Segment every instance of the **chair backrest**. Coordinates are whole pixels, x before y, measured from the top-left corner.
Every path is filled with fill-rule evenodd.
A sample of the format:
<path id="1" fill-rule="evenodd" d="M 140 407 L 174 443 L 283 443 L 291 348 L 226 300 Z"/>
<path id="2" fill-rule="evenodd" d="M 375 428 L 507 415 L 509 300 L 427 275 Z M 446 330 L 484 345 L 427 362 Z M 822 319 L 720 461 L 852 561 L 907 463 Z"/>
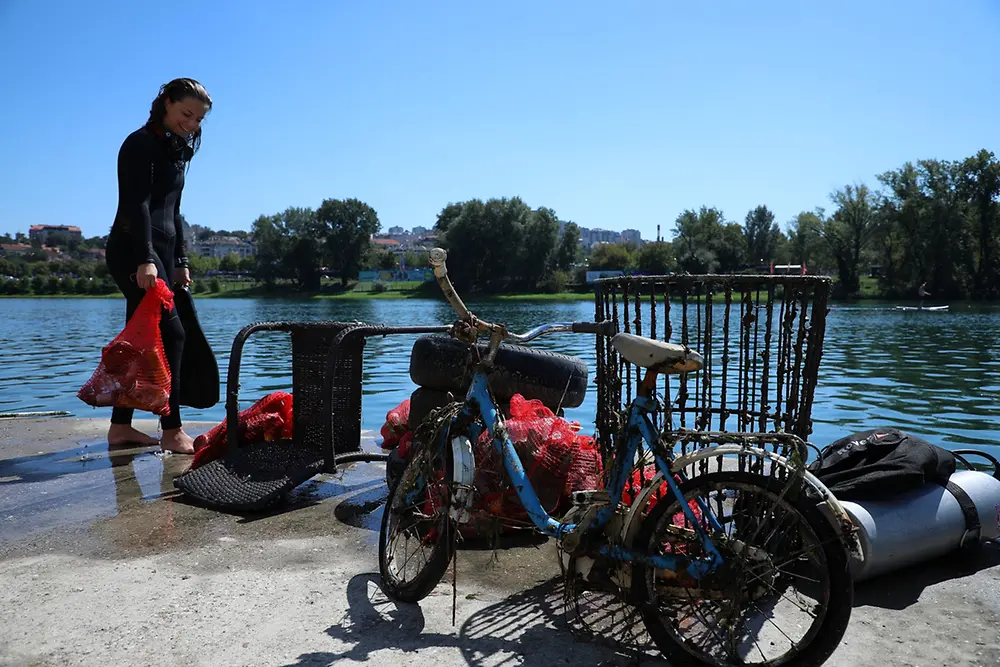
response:
<path id="1" fill-rule="evenodd" d="M 356 323 L 289 323 L 292 345 L 292 365 L 294 440 L 296 446 L 320 448 L 325 446 L 326 426 L 328 418 L 332 423 L 333 448 L 336 454 L 361 450 L 362 376 L 364 339 L 356 340 L 340 351 L 332 390 L 330 415 L 324 415 L 324 393 L 326 368 L 333 341 L 342 330 Z"/>
<path id="2" fill-rule="evenodd" d="M 595 318 L 615 320 L 620 331 L 687 345 L 704 356 L 706 366 L 696 374 L 660 378 L 660 390 L 665 403 L 661 418 L 669 429 L 755 433 L 789 432 L 805 440 L 812 431 L 811 409 L 821 356 L 831 282 L 827 277 L 749 275 L 699 275 L 633 276 L 596 280 Z M 609 454 L 620 429 L 624 405 L 631 401 L 643 370 L 624 362 L 605 338 L 597 336 L 597 436 L 602 449 Z"/>

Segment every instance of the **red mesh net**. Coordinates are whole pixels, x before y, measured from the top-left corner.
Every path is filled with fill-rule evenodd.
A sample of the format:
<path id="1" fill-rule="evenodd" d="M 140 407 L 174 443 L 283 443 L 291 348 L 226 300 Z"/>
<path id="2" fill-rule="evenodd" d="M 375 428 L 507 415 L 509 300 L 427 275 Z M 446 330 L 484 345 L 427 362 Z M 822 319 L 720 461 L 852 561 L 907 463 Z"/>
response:
<path id="1" fill-rule="evenodd" d="M 240 437 L 239 444 L 243 444 L 286 439 L 291 439 L 293 435 L 292 395 L 285 392 L 274 392 L 259 400 L 255 404 L 239 413 L 238 420 Z M 195 454 L 190 468 L 196 468 L 218 458 L 224 454 L 228 445 L 228 425 L 226 420 L 195 439 Z"/>
<path id="2" fill-rule="evenodd" d="M 557 416 L 539 400 L 528 400 L 517 394 L 510 400 L 510 416 L 504 424 L 528 476 L 544 508 L 552 514 L 568 508 L 570 495 L 573 491 L 603 488 L 601 455 L 593 438 L 579 434 L 580 424 Z M 522 504 L 508 482 L 501 458 L 485 431 L 473 446 L 476 463 L 476 498 L 472 511 L 482 519 L 490 519 L 491 524 L 520 524 L 529 520 Z M 394 443 L 402 457 L 408 456 L 411 433 L 402 426 L 408 413 L 409 403 L 405 402 L 388 413 L 386 423 L 382 429 L 383 447 L 392 448 Z M 477 532 L 477 520 L 462 530 L 467 534 Z"/>
<path id="3" fill-rule="evenodd" d="M 163 311 L 173 309 L 173 293 L 162 279 L 157 279 L 155 286 L 148 290 L 122 332 L 102 349 L 101 361 L 93 375 L 78 392 L 78 397 L 90 406 L 133 408 L 163 416 L 169 414 L 170 372 L 162 342 L 159 326 Z"/>
<path id="4" fill-rule="evenodd" d="M 386 416 L 386 421 L 381 429 L 380 433 L 383 439 L 382 447 L 385 449 L 391 449 L 397 447 L 402 439 L 409 431 L 408 423 L 410 407 L 410 400 L 406 399 L 400 404 L 388 412 Z"/>
<path id="5" fill-rule="evenodd" d="M 634 470 L 630 481 L 626 483 L 622 496 L 622 502 L 631 505 L 636 496 L 638 496 L 642 489 L 649 485 L 658 472 L 657 467 L 653 464 L 648 464 Z M 666 498 L 668 503 L 674 498 L 667 482 L 663 481 L 657 489 L 650 495 L 645 511 L 647 513 L 651 511 L 659 500 Z M 696 500 L 691 499 L 688 504 L 696 520 L 701 523 L 702 517 L 701 511 Z M 674 514 L 672 522 L 675 526 L 684 527 L 688 525 L 682 511 Z M 675 474 L 674 481 L 679 485 L 682 480 Z"/>
<path id="6" fill-rule="evenodd" d="M 567 509 L 571 492 L 603 488 L 602 475 L 603 466 L 600 453 L 593 438 L 579 434 L 580 424 L 557 416 L 539 400 L 516 395 L 510 400 L 510 417 L 505 423 L 508 434 L 543 507 L 551 514 Z M 520 522 L 528 520 L 527 514 L 513 489 L 506 483 L 503 462 L 486 432 L 474 445 L 476 461 L 476 485 L 480 495 L 479 507 L 475 508 L 497 518 Z"/>

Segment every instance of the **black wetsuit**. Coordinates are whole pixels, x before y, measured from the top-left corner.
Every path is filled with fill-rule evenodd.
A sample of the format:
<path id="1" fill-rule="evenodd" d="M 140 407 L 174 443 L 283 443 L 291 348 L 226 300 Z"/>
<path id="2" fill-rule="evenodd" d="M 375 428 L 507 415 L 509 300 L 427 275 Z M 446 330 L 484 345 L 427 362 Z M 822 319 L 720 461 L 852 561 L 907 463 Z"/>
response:
<path id="1" fill-rule="evenodd" d="M 122 144 L 118 158 L 119 201 L 115 220 L 107 242 L 106 259 L 110 274 L 127 300 L 126 323 L 131 317 L 146 292 L 136 284 L 135 277 L 140 264 L 151 262 L 156 266 L 158 276 L 171 286 L 173 269 L 187 264 L 182 219 L 179 212 L 186 160 L 190 158 L 190 150 L 182 139 L 150 124 L 129 135 Z M 179 391 L 180 366 L 184 345 L 184 330 L 175 309 L 163 314 L 160 327 L 162 339 L 171 373 L 170 415 L 161 418 L 162 429 L 180 428 Z M 112 424 L 131 424 L 133 409 L 113 408 Z"/>

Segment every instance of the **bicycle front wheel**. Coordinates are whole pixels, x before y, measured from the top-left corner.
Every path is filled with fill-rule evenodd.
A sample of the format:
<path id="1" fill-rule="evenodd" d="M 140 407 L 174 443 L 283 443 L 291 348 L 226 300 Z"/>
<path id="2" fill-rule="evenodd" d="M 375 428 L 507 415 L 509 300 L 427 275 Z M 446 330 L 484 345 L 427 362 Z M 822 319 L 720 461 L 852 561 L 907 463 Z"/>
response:
<path id="1" fill-rule="evenodd" d="M 635 567 L 633 585 L 648 634 L 669 661 L 677 667 L 755 665 L 810 667 L 823 664 L 839 645 L 849 622 L 854 599 L 847 549 L 836 530 L 805 495 L 800 480 L 794 482 L 743 472 L 706 473 L 684 482 L 679 489 L 690 504 L 699 497 L 723 527 L 714 534 L 700 510 L 694 513 L 725 561 L 719 570 L 697 581 L 684 572 L 665 571 L 642 565 Z M 672 495 L 661 498 L 645 519 L 635 545 L 650 554 L 672 554 L 696 558 L 706 555 L 696 531 L 682 512 L 680 503 Z"/>
<path id="2" fill-rule="evenodd" d="M 424 442 L 414 442 L 411 457 L 390 490 L 381 522 L 379 545 L 379 563 L 382 586 L 387 595 L 396 600 L 411 603 L 420 601 L 430 593 L 443 577 L 452 558 L 455 526 L 449 515 L 453 467 L 454 463 L 449 449 L 436 437 Z"/>

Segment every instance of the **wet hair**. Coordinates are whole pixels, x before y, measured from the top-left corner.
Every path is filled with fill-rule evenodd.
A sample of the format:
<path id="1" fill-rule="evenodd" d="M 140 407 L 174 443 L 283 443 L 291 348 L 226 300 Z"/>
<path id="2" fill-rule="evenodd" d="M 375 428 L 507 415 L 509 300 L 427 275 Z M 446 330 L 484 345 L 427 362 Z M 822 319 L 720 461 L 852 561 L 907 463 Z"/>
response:
<path id="1" fill-rule="evenodd" d="M 166 99 L 174 103 L 193 96 L 211 109 L 212 101 L 208 93 L 202 84 L 192 78 L 177 78 L 161 86 L 158 94 L 152 103 L 149 116 L 148 125 L 157 125 L 162 126 L 166 111 Z M 200 126 L 189 140 L 190 151 L 185 153 L 186 160 L 190 160 L 190 158 L 200 147 L 202 130 Z"/>

